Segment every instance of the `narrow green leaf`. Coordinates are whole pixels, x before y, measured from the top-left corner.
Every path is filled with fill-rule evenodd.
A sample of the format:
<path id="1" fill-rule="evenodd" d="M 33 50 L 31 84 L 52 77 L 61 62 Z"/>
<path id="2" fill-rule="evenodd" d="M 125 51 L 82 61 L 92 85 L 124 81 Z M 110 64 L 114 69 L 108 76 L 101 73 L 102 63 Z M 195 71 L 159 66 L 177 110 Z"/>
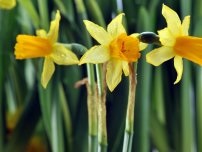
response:
<path id="1" fill-rule="evenodd" d="M 62 119 L 61 110 L 59 99 L 58 89 L 59 89 L 57 85 L 57 91 L 55 93 L 52 106 L 51 113 L 52 111 L 51 120 L 51 134 L 52 144 L 51 142 L 53 152 L 64 152 L 64 143 L 63 136 Z"/>
<path id="2" fill-rule="evenodd" d="M 71 138 L 73 138 L 72 135 L 73 134 L 72 129 L 72 122 L 70 112 L 69 106 L 66 98 L 64 90 L 61 84 L 59 84 L 59 98 L 61 106 L 62 111 L 62 115 L 64 119 L 64 123 L 66 136 L 67 140 L 68 151 L 71 151 L 69 152 L 73 151 L 72 146 L 73 139 Z"/>
<path id="3" fill-rule="evenodd" d="M 191 75 L 190 77 L 191 72 L 191 68 L 190 63 L 189 63 L 186 61 L 184 61 L 184 67 L 182 80 L 181 97 L 181 138 L 181 151 L 186 152 L 193 151 L 194 145 L 194 129 L 193 124 L 192 105 L 193 99 L 191 98 L 191 94 L 188 92 L 191 92 L 192 87 L 190 86 L 192 85 L 191 80 Z M 185 0 L 187 1 L 181 0 L 180 2 L 182 16 L 190 15 L 191 11 L 192 1 L 190 0 Z"/>
<path id="4" fill-rule="evenodd" d="M 202 70 L 201 68 L 197 68 L 196 83 L 196 123 L 197 135 L 196 133 L 197 141 L 197 151 L 202 151 L 202 143 L 201 145 L 202 139 L 202 109 L 201 111 L 202 107 L 202 92 L 201 94 L 202 86 Z"/>
<path id="5" fill-rule="evenodd" d="M 184 61 L 184 69 L 182 81 L 181 96 L 181 151 L 186 152 L 194 151 L 193 150 L 194 147 L 193 142 L 194 144 L 193 137 L 194 133 L 193 120 L 193 114 L 192 110 L 193 100 L 191 97 L 190 91 L 191 92 L 192 92 L 191 81 L 190 72 L 191 74 L 190 64 L 186 61 Z"/>
<path id="6" fill-rule="evenodd" d="M 103 27 L 106 27 L 105 20 L 104 22 L 104 17 L 98 4 L 96 0 L 86 0 L 86 7 L 89 12 L 89 17 L 91 17 L 95 23 L 96 23 Z"/>
<path id="7" fill-rule="evenodd" d="M 74 22 L 75 16 L 74 17 L 74 12 L 73 7 L 74 9 L 73 5 L 73 1 L 71 0 L 54 0 L 56 5 L 57 5 L 62 14 L 71 22 Z"/>
<path id="8" fill-rule="evenodd" d="M 155 112 L 153 111 L 151 111 L 150 122 L 150 130 L 152 141 L 158 150 L 164 152 L 171 151 L 171 148 L 170 150 L 168 139 L 166 127 L 158 118 L 155 114 Z"/>
<path id="9" fill-rule="evenodd" d="M 48 5 L 48 0 L 38 0 L 38 4 L 40 16 L 40 23 L 41 27 L 47 31 L 49 30 L 49 20 Z"/>
<path id="10" fill-rule="evenodd" d="M 163 90 L 163 84 L 162 73 L 162 69 L 160 67 L 155 69 L 154 82 L 153 87 L 154 85 L 154 94 L 153 99 L 154 103 L 153 108 L 156 115 L 159 121 L 163 124 L 167 123 L 166 122 L 165 113 L 165 108 L 164 101 L 165 103 L 164 96 L 165 96 Z"/>
<path id="11" fill-rule="evenodd" d="M 140 60 L 139 64 L 138 65 L 138 70 L 137 75 L 138 73 L 137 80 L 137 97 L 136 99 L 137 103 L 135 109 L 135 117 L 136 115 L 135 121 L 136 121 L 134 130 L 135 144 L 134 146 L 136 151 L 146 152 L 149 151 L 149 145 L 150 147 L 149 138 L 149 125 L 150 111 L 149 107 L 150 107 L 151 96 L 150 92 L 151 82 L 151 65 L 147 64 L 144 60 Z M 153 13 L 149 13 L 145 7 L 140 7 L 139 14 L 138 26 L 138 31 L 143 31 L 147 30 L 152 29 L 153 25 L 151 22 L 149 16 Z M 147 51 L 152 49 L 153 48 L 149 46 L 142 54 L 144 57 L 147 52 Z"/>
<path id="12" fill-rule="evenodd" d="M 40 101 L 39 99 L 41 109 L 42 117 L 42 118 L 46 132 L 48 136 L 48 138 L 51 142 L 51 106 L 52 102 L 51 93 L 52 95 L 51 89 L 51 85 L 52 87 L 51 82 L 46 89 L 42 88 L 41 84 L 38 85 L 39 95 Z"/>
<path id="13" fill-rule="evenodd" d="M 34 3 L 30 0 L 20 0 L 18 1 L 19 3 L 22 7 L 23 8 L 25 9 L 30 16 L 30 17 L 32 21 L 32 23 L 36 29 L 38 29 L 40 24 L 40 19 L 35 7 L 33 4 Z"/>

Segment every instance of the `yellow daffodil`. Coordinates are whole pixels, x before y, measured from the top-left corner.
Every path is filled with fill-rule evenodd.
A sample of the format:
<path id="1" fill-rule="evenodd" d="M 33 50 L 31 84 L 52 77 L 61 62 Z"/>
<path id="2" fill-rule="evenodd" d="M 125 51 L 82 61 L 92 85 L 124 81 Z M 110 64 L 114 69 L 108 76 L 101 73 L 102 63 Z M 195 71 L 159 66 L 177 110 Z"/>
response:
<path id="1" fill-rule="evenodd" d="M 54 62 L 55 63 L 59 65 L 65 65 L 78 64 L 78 59 L 76 55 L 69 50 L 68 50 L 62 45 L 58 43 L 57 44 L 59 26 L 60 16 L 60 15 L 59 11 L 57 11 L 55 19 L 51 22 L 50 29 L 48 33 L 47 34 L 45 30 L 38 30 L 37 32 L 37 36 L 23 35 L 18 35 L 17 38 L 17 43 L 15 46 L 15 51 L 16 59 L 24 59 L 40 57 L 44 57 L 45 59 L 42 73 L 41 82 L 43 87 L 46 88 L 47 85 L 50 79 L 54 72 L 55 68 Z"/>
<path id="2" fill-rule="evenodd" d="M 127 77 L 129 74 L 129 68 L 128 63 L 131 62 L 136 62 L 140 56 L 140 55 L 139 51 L 144 49 L 146 46 L 146 44 L 140 43 L 138 37 L 137 39 L 138 34 L 133 34 L 128 36 L 122 24 L 122 18 L 124 14 L 120 14 L 115 18 L 110 23 L 107 28 L 107 31 L 103 28 L 87 20 L 84 21 L 86 27 L 91 36 L 99 43 L 102 44 L 93 47 L 84 54 L 80 60 L 80 64 L 87 63 L 94 63 L 94 64 L 107 62 L 107 66 L 106 81 L 110 91 L 113 91 L 116 86 L 120 83 L 122 76 L 122 69 L 124 73 Z"/>
<path id="3" fill-rule="evenodd" d="M 174 84 L 178 83 L 181 79 L 183 71 L 183 63 L 182 58 L 184 58 L 196 63 L 200 65 L 202 65 L 202 38 L 192 37 L 194 36 L 188 36 L 188 32 L 190 21 L 190 16 L 186 16 L 183 21 L 182 24 L 177 13 L 165 5 L 163 5 L 162 12 L 163 15 L 167 22 L 167 27 L 159 31 L 158 32 L 160 39 L 160 41 L 163 46 L 154 50 L 147 54 L 146 58 L 148 62 L 156 66 L 158 66 L 164 62 L 172 58 L 174 58 L 174 66 L 177 72 L 177 78 Z"/>
<path id="4" fill-rule="evenodd" d="M 11 9 L 16 6 L 16 0 L 0 0 L 0 8 L 5 9 Z"/>

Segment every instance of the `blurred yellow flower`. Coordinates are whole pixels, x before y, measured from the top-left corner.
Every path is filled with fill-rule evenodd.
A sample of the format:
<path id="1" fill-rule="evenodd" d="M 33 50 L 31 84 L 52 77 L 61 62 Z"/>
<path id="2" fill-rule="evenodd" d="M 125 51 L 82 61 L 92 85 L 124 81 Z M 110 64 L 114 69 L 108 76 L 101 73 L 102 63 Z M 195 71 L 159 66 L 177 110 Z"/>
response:
<path id="1" fill-rule="evenodd" d="M 202 65 L 202 38 L 192 37 L 194 36 L 188 36 L 188 32 L 190 21 L 190 16 L 186 16 L 183 21 L 182 24 L 177 13 L 165 5 L 163 5 L 162 12 L 163 15 L 166 20 L 167 24 L 167 27 L 159 31 L 158 32 L 160 38 L 160 42 L 161 42 L 163 46 L 159 48 L 155 49 L 146 55 L 146 59 L 147 61 L 155 66 L 158 66 L 164 62 L 172 58 L 174 58 L 174 66 L 177 72 L 177 78 L 174 84 L 178 83 L 181 79 L 183 71 L 183 63 L 182 58 L 184 58 L 196 63 L 200 65 Z"/>
<path id="2" fill-rule="evenodd" d="M 131 62 L 136 62 L 140 56 L 140 55 L 139 51 L 144 49 L 146 46 L 146 44 L 140 43 L 138 37 L 137 39 L 138 34 L 134 34 L 127 36 L 125 29 L 122 24 L 122 19 L 124 14 L 120 14 L 111 21 L 107 28 L 107 31 L 103 28 L 87 20 L 84 21 L 86 27 L 91 36 L 99 43 L 102 44 L 93 47 L 84 54 L 80 60 L 80 64 L 89 63 L 94 63 L 94 64 L 107 62 L 107 66 L 106 81 L 110 91 L 113 91 L 118 84 L 120 83 L 122 76 L 122 69 L 124 73 L 127 77 L 129 74 L 129 68 L 128 63 Z"/>
<path id="3" fill-rule="evenodd" d="M 40 57 L 44 57 L 45 59 L 41 78 L 41 82 L 43 87 L 46 88 L 47 85 L 54 72 L 55 68 L 54 62 L 55 63 L 59 65 L 67 65 L 78 64 L 78 61 L 79 62 L 77 57 L 74 53 L 67 49 L 62 45 L 58 43 L 57 44 L 59 26 L 60 16 L 60 15 L 59 11 L 57 11 L 55 19 L 51 22 L 50 29 L 48 33 L 47 34 L 45 30 L 38 30 L 37 32 L 37 36 L 23 35 L 18 35 L 17 38 L 17 43 L 15 46 L 15 53 L 16 59 L 23 59 Z"/>
<path id="4" fill-rule="evenodd" d="M 16 6 L 16 0 L 0 0 L 0 8 L 5 9 L 11 9 Z"/>

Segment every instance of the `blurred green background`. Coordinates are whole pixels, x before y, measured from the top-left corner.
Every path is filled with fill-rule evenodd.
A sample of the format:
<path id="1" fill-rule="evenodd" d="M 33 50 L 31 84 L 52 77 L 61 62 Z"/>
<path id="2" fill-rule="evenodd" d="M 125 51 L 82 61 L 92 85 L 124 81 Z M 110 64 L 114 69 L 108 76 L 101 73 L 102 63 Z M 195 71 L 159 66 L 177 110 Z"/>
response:
<path id="1" fill-rule="evenodd" d="M 166 23 L 161 13 L 163 3 L 167 5 L 177 12 L 182 20 L 187 15 L 191 15 L 190 35 L 198 36 L 202 36 L 202 0 L 18 0 L 15 8 L 11 10 L 0 10 L 0 152 L 47 152 L 51 151 L 56 152 L 84 152 L 88 151 L 88 132 L 87 97 L 86 87 L 75 88 L 75 82 L 87 77 L 86 66 L 56 66 L 56 71 L 48 85 L 47 89 L 43 89 L 40 83 L 43 59 L 15 60 L 14 53 L 14 46 L 16 42 L 16 37 L 19 33 L 35 35 L 36 29 L 42 28 L 48 31 L 50 22 L 54 16 L 55 10 L 60 10 L 62 18 L 60 24 L 59 42 L 68 43 L 77 42 L 89 48 L 93 44 L 97 43 L 89 37 L 83 23 L 82 19 L 88 19 L 100 25 L 107 25 L 112 19 L 116 15 L 121 12 L 125 13 L 125 23 L 128 34 L 147 31 L 155 32 L 165 27 Z M 176 75 L 172 59 L 159 67 L 154 67 L 145 62 L 145 54 L 155 46 L 150 45 L 147 51 L 143 52 L 140 60 L 138 64 L 137 79 L 138 83 L 137 86 L 135 115 L 134 138 L 132 151 L 139 152 L 148 152 L 152 151 L 167 152 L 190 152 L 195 151 L 202 152 L 202 68 L 188 61 L 184 60 L 184 68 L 183 77 L 180 83 L 173 85 Z M 122 151 L 125 124 L 125 116 L 127 104 L 128 88 L 128 78 L 123 75 L 123 80 L 113 92 L 107 92 L 107 114 L 108 152 L 118 152 Z"/>

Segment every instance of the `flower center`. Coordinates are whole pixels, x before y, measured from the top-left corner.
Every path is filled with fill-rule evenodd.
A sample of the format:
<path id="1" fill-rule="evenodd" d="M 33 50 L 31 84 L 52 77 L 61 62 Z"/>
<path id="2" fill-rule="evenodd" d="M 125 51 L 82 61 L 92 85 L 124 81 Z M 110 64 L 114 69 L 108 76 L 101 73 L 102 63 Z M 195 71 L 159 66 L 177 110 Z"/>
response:
<path id="1" fill-rule="evenodd" d="M 37 58 L 35 57 L 44 57 L 50 54 L 52 50 L 52 46 L 49 40 L 47 39 L 35 36 L 24 35 L 20 35 L 18 36 L 17 37 L 17 44 L 15 46 L 15 51 L 16 59 Z"/>
<path id="2" fill-rule="evenodd" d="M 198 64 L 202 65 L 202 38 L 200 38 L 189 36 L 179 36 L 181 37 L 177 37 L 176 40 L 174 47 L 174 50 L 176 54 L 189 60 Z"/>
<path id="3" fill-rule="evenodd" d="M 124 33 L 120 35 L 110 43 L 110 52 L 112 57 L 115 58 L 123 60 L 130 62 L 131 62 L 138 61 L 136 60 L 140 57 L 139 48 L 139 40 L 130 36 L 128 36 Z"/>

